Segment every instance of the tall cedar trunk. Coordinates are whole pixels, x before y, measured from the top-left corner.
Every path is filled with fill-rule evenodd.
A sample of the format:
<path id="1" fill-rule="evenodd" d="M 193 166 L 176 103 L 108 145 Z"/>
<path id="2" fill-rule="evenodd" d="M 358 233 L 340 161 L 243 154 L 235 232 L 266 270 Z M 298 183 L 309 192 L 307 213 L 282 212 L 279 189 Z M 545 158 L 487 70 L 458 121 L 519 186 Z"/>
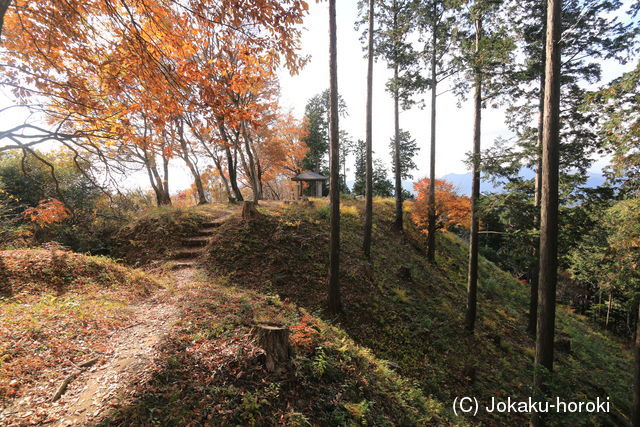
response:
<path id="1" fill-rule="evenodd" d="M 467 302 L 466 318 L 465 325 L 467 330 L 473 333 L 477 314 L 477 293 L 478 271 L 478 234 L 479 228 L 478 211 L 477 213 L 480 193 L 480 162 L 481 128 L 482 90 L 482 78 L 480 66 L 478 62 L 474 66 L 474 113 L 473 136 L 473 177 L 471 199 L 471 218 L 468 275 Z M 475 51 L 476 61 L 479 61 L 480 43 L 482 36 L 482 23 L 481 19 L 475 19 L 476 33 L 476 41 Z"/>
<path id="2" fill-rule="evenodd" d="M 544 74 L 546 59 L 546 54 L 544 48 L 541 51 L 541 70 L 539 78 L 539 91 L 538 124 L 537 136 L 538 140 L 536 156 L 536 170 L 535 183 L 534 206 L 534 228 L 538 229 L 540 225 L 540 206 L 542 183 L 542 149 L 544 110 Z M 533 262 L 530 268 L 529 280 L 530 290 L 529 312 L 527 330 L 532 336 L 535 336 L 537 327 L 538 291 L 538 271 L 539 249 L 539 238 L 535 238 L 533 244 Z M 546 31 L 546 8 L 543 4 L 542 23 L 543 38 Z"/>
<path id="3" fill-rule="evenodd" d="M 394 55 L 394 80 L 396 83 L 394 90 L 394 155 L 395 177 L 395 220 L 394 224 L 396 229 L 401 231 L 403 228 L 403 218 L 402 179 L 402 173 L 400 159 L 400 137 L 399 114 L 399 90 L 397 86 L 398 74 L 399 69 L 398 60 L 398 49 L 396 44 Z M 394 10 L 393 25 L 395 29 L 397 26 L 397 14 L 398 14 L 396 1 L 394 0 L 393 7 Z"/>
<path id="4" fill-rule="evenodd" d="M 402 183 L 402 174 L 400 158 L 400 137 L 399 114 L 399 95 L 396 88 L 394 95 L 394 151 L 395 179 L 395 218 L 394 225 L 396 229 L 401 231 L 403 228 L 403 206 Z M 397 78 L 398 65 L 396 64 L 394 68 L 394 78 Z"/>
<path id="5" fill-rule="evenodd" d="M 330 80 L 330 121 L 329 125 L 330 149 L 330 209 L 331 213 L 330 224 L 330 260 L 328 278 L 328 313 L 337 314 L 342 311 L 340 292 L 339 271 L 340 239 L 340 209 L 339 178 L 339 146 L 338 107 L 337 63 L 336 28 L 336 0 L 329 0 L 329 58 Z"/>
<path id="6" fill-rule="evenodd" d="M 437 66 L 436 56 L 437 40 L 437 25 L 434 23 L 432 40 L 431 77 L 431 130 L 430 153 L 430 181 L 428 199 L 428 229 L 427 252 L 428 261 L 435 262 L 436 228 L 435 190 L 435 164 L 436 142 L 436 112 Z"/>
<path id="7" fill-rule="evenodd" d="M 612 306 L 613 298 L 612 291 L 610 291 L 609 294 L 608 306 L 607 311 L 605 323 L 605 329 L 608 329 L 610 318 Z"/>
<path id="8" fill-rule="evenodd" d="M 544 368 L 551 373 L 553 366 L 553 361 L 557 272 L 558 197 L 559 153 L 560 76 L 561 60 L 559 43 L 561 35 L 561 0 L 547 0 L 547 22 L 544 108 L 542 174 L 539 286 L 539 298 L 534 377 L 534 392 L 540 394 L 543 390 L 543 375 L 539 368 Z M 533 425 L 543 425 L 542 418 L 533 413 L 531 420 Z"/>
<path id="9" fill-rule="evenodd" d="M 632 423 L 633 427 L 640 427 L 640 304 L 638 304 L 634 345 L 635 361 L 635 373 L 633 391 L 633 410 Z"/>
<path id="10" fill-rule="evenodd" d="M 366 257 L 370 258 L 372 235 L 372 227 L 373 213 L 372 209 L 373 197 L 373 186 L 372 149 L 372 97 L 373 57 L 373 42 L 374 20 L 374 0 L 369 0 L 368 39 L 368 58 L 367 81 L 366 120 L 366 175 L 365 198 L 365 214 L 364 227 L 363 250 Z"/>

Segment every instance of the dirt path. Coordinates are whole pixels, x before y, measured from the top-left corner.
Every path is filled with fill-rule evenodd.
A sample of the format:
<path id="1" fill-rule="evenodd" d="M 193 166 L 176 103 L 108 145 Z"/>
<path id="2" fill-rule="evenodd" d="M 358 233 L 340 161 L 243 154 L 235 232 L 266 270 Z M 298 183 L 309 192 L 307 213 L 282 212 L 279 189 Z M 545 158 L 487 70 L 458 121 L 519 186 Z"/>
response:
<path id="1" fill-rule="evenodd" d="M 126 395 L 130 384 L 142 381 L 147 373 L 156 353 L 156 346 L 171 329 L 178 317 L 177 308 L 170 303 L 156 303 L 150 301 L 135 307 L 135 324 L 113 335 L 114 349 L 112 354 L 104 363 L 84 372 L 68 385 L 68 389 L 61 399 L 56 416 L 52 417 L 59 419 L 53 426 L 86 425 L 117 403 L 119 396 Z"/>
<path id="2" fill-rule="evenodd" d="M 177 260 L 166 264 L 171 270 L 166 278 L 173 283 L 170 288 L 137 305 L 131 306 L 133 323 L 129 326 L 114 333 L 109 339 L 113 346 L 113 350 L 92 361 L 93 365 L 85 367 L 79 366 L 64 379 L 60 379 L 60 383 L 69 382 L 59 398 L 54 402 L 40 402 L 37 411 L 48 420 L 47 425 L 59 426 L 80 425 L 90 425 L 97 421 L 111 409 L 133 392 L 132 387 L 145 381 L 152 371 L 151 366 L 158 352 L 158 345 L 177 323 L 180 314 L 175 301 L 175 296 L 180 288 L 191 284 L 198 273 L 198 259 L 204 252 L 209 239 L 217 229 L 230 215 L 205 223 L 195 236 L 183 240 L 183 247 Z M 26 425 L 34 409 L 26 401 L 22 404 L 18 402 L 0 414 L 0 425 L 4 414 L 13 414 L 13 425 Z"/>
<path id="3" fill-rule="evenodd" d="M 124 398 L 131 392 L 130 386 L 144 381 L 151 371 L 150 366 L 157 354 L 157 345 L 172 329 L 179 317 L 179 313 L 171 298 L 170 291 L 159 295 L 144 303 L 134 307 L 134 321 L 133 325 L 115 334 L 112 338 L 115 350 L 105 363 L 82 372 L 69 386 L 51 418 L 57 419 L 53 426 L 86 425 L 98 420 L 104 413 L 119 403 L 119 399 Z M 172 291 L 193 282 L 198 270 L 195 266 L 196 259 L 189 259 L 190 263 L 185 263 L 171 272 L 169 278 L 173 282 Z M 213 232 L 205 234 L 209 237 Z"/>
<path id="4" fill-rule="evenodd" d="M 166 296 L 169 302 L 157 302 L 162 296 L 156 297 L 134 308 L 134 317 L 135 321 L 133 325 L 116 333 L 112 338 L 115 350 L 105 362 L 83 372 L 69 384 L 68 388 L 50 415 L 58 420 L 50 425 L 56 426 L 85 425 L 98 420 L 107 411 L 119 403 L 119 399 L 124 398 L 130 393 L 130 385 L 143 382 L 151 371 L 149 367 L 157 354 L 157 345 L 172 329 L 179 317 L 179 313 L 175 305 Z M 186 268 L 171 272 L 171 278 L 176 288 L 193 282 L 197 269 Z"/>

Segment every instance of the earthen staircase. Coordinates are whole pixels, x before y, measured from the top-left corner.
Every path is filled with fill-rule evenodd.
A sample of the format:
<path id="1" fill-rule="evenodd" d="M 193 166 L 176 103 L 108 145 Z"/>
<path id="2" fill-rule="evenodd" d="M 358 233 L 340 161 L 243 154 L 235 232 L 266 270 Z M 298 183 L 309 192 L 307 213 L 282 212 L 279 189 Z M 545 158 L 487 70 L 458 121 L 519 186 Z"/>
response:
<path id="1" fill-rule="evenodd" d="M 176 269 L 193 268 L 197 266 L 199 259 L 205 252 L 208 244 L 211 238 L 219 227 L 228 219 L 233 215 L 228 215 L 208 222 L 203 223 L 201 228 L 191 236 L 183 239 L 181 248 L 172 253 L 172 257 L 173 261 L 169 264 L 171 269 Z"/>

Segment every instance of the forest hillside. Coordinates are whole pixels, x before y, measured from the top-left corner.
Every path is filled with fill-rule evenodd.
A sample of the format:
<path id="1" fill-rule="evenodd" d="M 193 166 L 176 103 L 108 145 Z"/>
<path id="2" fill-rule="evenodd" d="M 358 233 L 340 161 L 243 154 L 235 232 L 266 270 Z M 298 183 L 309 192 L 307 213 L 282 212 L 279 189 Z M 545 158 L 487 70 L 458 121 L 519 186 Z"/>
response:
<path id="1" fill-rule="evenodd" d="M 334 426 L 513 425 L 640 425 L 640 0 L 361 0 L 357 1 L 261 0 L 0 0 L 0 425 Z M 469 178 L 467 187 L 457 188 L 460 172 Z"/>
<path id="2" fill-rule="evenodd" d="M 449 232 L 438 233 L 438 252 L 435 266 L 427 262 L 425 255 L 425 237 L 407 220 L 405 234 L 398 234 L 393 228 L 393 199 L 375 199 L 374 245 L 370 267 L 360 250 L 363 202 L 343 200 L 341 208 L 342 270 L 344 316 L 333 319 L 357 342 L 372 349 L 373 353 L 397 366 L 400 373 L 418 382 L 425 393 L 445 402 L 452 402 L 455 396 L 475 396 L 488 403 L 495 394 L 525 399 L 531 395 L 530 385 L 535 343 L 526 330 L 529 287 L 481 257 L 480 264 L 480 296 L 477 333 L 473 336 L 464 333 L 464 316 L 468 247 L 459 237 Z M 226 274 L 231 285 L 279 296 L 322 316 L 325 305 L 328 228 L 328 208 L 324 200 L 316 200 L 313 208 L 296 205 L 263 209 L 264 216 L 249 226 L 238 220 L 227 221 L 213 239 L 204 265 L 212 275 Z M 631 407 L 629 387 L 632 382 L 632 355 L 627 342 L 594 329 L 584 316 L 575 315 L 569 307 L 559 306 L 557 321 L 557 366 L 553 394 L 568 400 L 578 400 L 587 396 L 611 397 L 614 410 L 602 418 L 594 417 L 589 423 L 624 424 Z M 486 418 L 489 424 L 512 424 L 515 414 L 503 414 L 504 419 Z M 585 423 L 585 414 L 575 414 L 576 423 Z M 572 414 L 560 414 L 564 426 Z M 527 422 L 524 413 L 521 422 Z"/>
<path id="3" fill-rule="evenodd" d="M 463 425 L 472 420 L 453 415 L 450 403 L 455 396 L 474 395 L 488 403 L 494 394 L 526 398 L 530 392 L 534 342 L 525 331 L 528 288 L 486 260 L 481 260 L 479 325 L 473 338 L 463 331 L 466 244 L 452 233 L 438 233 L 440 248 L 435 266 L 425 261 L 423 235 L 409 225 L 404 236 L 393 230 L 393 200 L 375 199 L 374 249 L 370 268 L 358 249 L 362 226 L 360 200 L 343 200 L 343 316 L 331 318 L 323 309 L 327 263 L 328 226 L 326 201 L 316 199 L 310 205 L 263 203 L 257 217 L 247 222 L 235 209 L 218 205 L 186 209 L 153 209 L 124 226 L 118 236 L 126 235 L 118 247 L 126 255 L 129 245 L 150 256 L 143 270 L 128 269 L 105 258 L 79 255 L 53 244 L 49 249 L 1 251 L 3 286 L 1 330 L 3 340 L 0 389 L 5 407 L 3 422 L 23 425 L 54 420 L 111 425 L 183 425 L 189 421 L 208 424 L 295 425 Z M 631 354 L 624 342 L 592 328 L 585 319 L 560 306 L 558 320 L 557 376 L 553 383 L 555 394 L 567 400 L 610 395 L 613 410 L 610 414 L 574 415 L 577 424 L 625 424 L 630 406 L 628 388 L 631 381 Z M 265 366 L 264 351 L 255 343 L 254 329 L 265 324 L 288 327 L 294 355 L 284 372 L 270 372 Z M 162 235 L 181 236 L 177 242 L 193 242 L 207 235 L 207 246 L 195 246 L 195 259 L 185 259 L 181 248 L 159 251 Z M 526 422 L 525 415 L 480 413 L 478 418 L 490 426 Z M 93 392 L 89 403 L 84 389 L 109 377 L 114 389 Z M 57 400 L 51 401 L 67 378 L 73 378 Z M 549 421 L 563 426 L 570 414 Z"/>

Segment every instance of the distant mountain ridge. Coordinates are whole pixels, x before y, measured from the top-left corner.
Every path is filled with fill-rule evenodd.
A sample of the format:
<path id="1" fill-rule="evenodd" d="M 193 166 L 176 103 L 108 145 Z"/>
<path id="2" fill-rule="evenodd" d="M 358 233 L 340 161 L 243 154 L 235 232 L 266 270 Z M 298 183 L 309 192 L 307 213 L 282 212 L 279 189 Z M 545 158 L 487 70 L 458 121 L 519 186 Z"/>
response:
<path id="1" fill-rule="evenodd" d="M 453 173 L 447 174 L 437 179 L 443 179 L 449 182 L 455 186 L 460 194 L 467 195 L 471 195 L 472 177 L 472 172 L 466 173 Z M 605 181 L 605 179 L 601 172 L 590 171 L 584 187 L 593 188 L 603 185 Z M 480 188 L 481 192 L 499 192 L 503 188 L 499 185 L 495 185 L 488 180 L 482 178 Z M 534 171 L 527 169 L 523 169 L 519 175 L 525 179 L 533 179 L 535 175 Z M 413 192 L 413 181 L 403 181 L 403 188 Z"/>
<path id="2" fill-rule="evenodd" d="M 472 177 L 472 172 L 465 173 L 450 173 L 440 177 L 437 179 L 443 179 L 449 182 L 455 186 L 460 195 L 471 195 Z M 605 179 L 601 172 L 590 171 L 584 187 L 595 188 L 604 184 Z M 480 188 L 481 192 L 498 192 L 502 190 L 502 185 L 496 185 L 487 179 L 481 179 L 481 184 Z M 413 187 L 418 178 L 411 180 L 403 180 L 402 185 L 403 189 L 415 194 Z M 535 174 L 533 170 L 529 169 L 522 169 L 520 176 L 526 179 L 533 179 Z M 350 179 L 346 184 L 351 188 L 353 188 L 354 181 Z"/>

